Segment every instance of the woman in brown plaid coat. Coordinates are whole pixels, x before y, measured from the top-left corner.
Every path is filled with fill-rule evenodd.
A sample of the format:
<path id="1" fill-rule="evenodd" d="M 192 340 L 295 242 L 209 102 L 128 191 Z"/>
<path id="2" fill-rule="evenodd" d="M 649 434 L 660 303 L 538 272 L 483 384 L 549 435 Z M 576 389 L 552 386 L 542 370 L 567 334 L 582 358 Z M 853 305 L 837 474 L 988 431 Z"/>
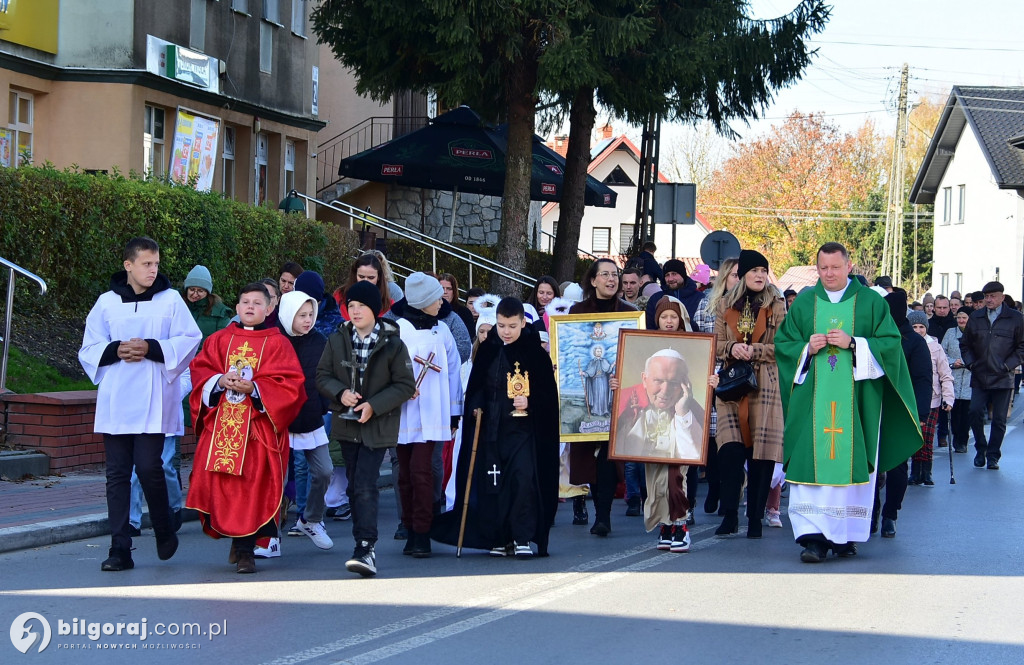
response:
<path id="1" fill-rule="evenodd" d="M 718 461 L 721 484 L 721 507 L 725 518 L 715 534 L 720 537 L 727 537 L 738 532 L 738 511 L 746 461 L 748 469 L 747 538 L 762 537 L 762 521 L 775 463 L 783 461 L 783 416 L 774 344 L 775 334 L 786 313 L 785 302 L 777 288 L 768 282 L 768 260 L 756 250 L 742 250 L 738 262 L 739 283 L 721 299 L 716 315 L 715 328 L 717 357 L 727 365 L 741 360 L 753 363 L 759 388 L 733 403 L 717 399 L 717 422 Z M 741 319 L 754 323 L 749 339 L 738 330 Z"/>

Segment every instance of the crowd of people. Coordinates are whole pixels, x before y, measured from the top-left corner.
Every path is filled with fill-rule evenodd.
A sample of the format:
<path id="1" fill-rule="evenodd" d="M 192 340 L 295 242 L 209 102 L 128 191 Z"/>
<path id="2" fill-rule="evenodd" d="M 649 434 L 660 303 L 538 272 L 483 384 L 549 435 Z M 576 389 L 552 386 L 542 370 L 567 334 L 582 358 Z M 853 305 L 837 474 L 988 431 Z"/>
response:
<path id="1" fill-rule="evenodd" d="M 329 292 L 321 275 L 290 261 L 275 276 L 255 280 L 240 291 L 234 311 L 216 293 L 209 269 L 195 265 L 178 292 L 161 272 L 158 243 L 141 236 L 127 243 L 120 270 L 89 313 L 79 361 L 98 388 L 95 431 L 104 434 L 111 543 L 102 571 L 132 569 L 132 537 L 140 535 L 144 494 L 161 560 L 174 556 L 183 507 L 196 510 L 206 535 L 231 539 L 227 557 L 238 573 L 254 573 L 257 559 L 281 557 L 282 535 L 308 537 L 318 549 L 334 548 L 324 520 L 351 520 L 354 548 L 345 568 L 365 578 L 377 574 L 379 470 L 387 457 L 392 467 L 399 523 L 394 535 L 412 558 L 430 557 L 432 541 L 486 551 L 493 557 L 529 558 L 549 555 L 549 532 L 560 504 L 571 505 L 573 523 L 602 538 L 611 535 L 614 499 L 624 498 L 627 517 L 640 517 L 661 551 L 688 552 L 699 484 L 707 484 L 703 511 L 721 517 L 716 537 L 737 535 L 745 497 L 746 538 L 761 539 L 763 526 L 782 527 L 781 494 L 790 487 L 788 514 L 804 563 L 854 555 L 873 532 L 891 539 L 908 485 L 931 487 L 934 446 L 965 454 L 973 434 L 976 467 L 998 470 L 1006 422 L 1024 359 L 1024 317 L 999 282 L 988 282 L 980 292 L 914 300 L 883 275 L 872 286 L 852 272 L 849 252 L 836 242 L 823 245 L 816 256 L 818 283 L 797 293 L 773 286 L 767 257 L 748 248 L 713 271 L 704 264 L 689 273 L 678 258 L 658 265 L 650 242 L 622 269 L 613 259 L 597 258 L 577 284 L 540 276 L 526 300 L 472 288 L 462 293 L 455 275 L 413 272 L 400 287 L 382 252 L 364 252 L 354 260 L 345 283 Z M 608 441 L 560 444 L 557 388 L 548 342 L 552 315 L 610 314 L 643 311 L 646 327 L 666 334 L 699 333 L 712 337 L 717 369 L 704 385 L 692 385 L 684 358 L 670 349 L 654 354 L 643 367 L 634 421 L 620 423 L 621 436 L 657 437 L 667 447 L 705 444 L 703 466 L 620 461 L 610 458 Z M 198 439 L 186 496 L 179 476 L 180 439 L 190 422 Z M 594 388 L 587 393 L 588 409 L 607 412 L 613 398 Z M 691 398 L 708 391 L 707 410 Z M 620 390 L 617 376 L 601 390 Z M 513 390 L 514 376 L 531 390 Z"/>

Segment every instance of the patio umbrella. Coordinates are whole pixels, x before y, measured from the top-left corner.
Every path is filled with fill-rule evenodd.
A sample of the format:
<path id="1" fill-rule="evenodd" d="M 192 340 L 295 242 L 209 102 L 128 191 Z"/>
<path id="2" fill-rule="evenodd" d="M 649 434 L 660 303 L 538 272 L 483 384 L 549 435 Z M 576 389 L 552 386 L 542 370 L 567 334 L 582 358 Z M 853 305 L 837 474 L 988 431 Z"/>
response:
<path id="1" fill-rule="evenodd" d="M 454 218 L 459 192 L 466 192 L 494 196 L 503 196 L 507 139 L 502 127 L 493 128 L 485 124 L 475 112 L 464 106 L 438 116 L 428 126 L 342 160 L 338 175 L 357 179 L 453 192 L 452 222 L 449 241 L 454 230 Z M 565 160 L 557 153 L 547 148 L 540 137 L 534 135 L 530 196 L 532 200 L 561 201 Z M 588 175 L 585 198 L 586 206 L 615 207 L 616 192 Z"/>

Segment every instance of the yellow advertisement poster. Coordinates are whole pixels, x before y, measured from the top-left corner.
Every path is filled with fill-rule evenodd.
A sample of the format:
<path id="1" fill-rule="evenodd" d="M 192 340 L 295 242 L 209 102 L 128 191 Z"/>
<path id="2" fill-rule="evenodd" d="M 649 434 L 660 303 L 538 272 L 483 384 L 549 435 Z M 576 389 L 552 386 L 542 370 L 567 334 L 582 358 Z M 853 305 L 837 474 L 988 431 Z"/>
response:
<path id="1" fill-rule="evenodd" d="M 170 167 L 170 179 L 180 183 L 186 183 L 195 178 L 195 189 L 204 192 L 211 190 L 216 159 L 219 131 L 219 121 L 200 116 L 178 109 Z"/>
<path id="2" fill-rule="evenodd" d="M 59 0 L 0 0 L 0 40 L 19 44 L 54 54 L 58 53 L 58 34 Z"/>

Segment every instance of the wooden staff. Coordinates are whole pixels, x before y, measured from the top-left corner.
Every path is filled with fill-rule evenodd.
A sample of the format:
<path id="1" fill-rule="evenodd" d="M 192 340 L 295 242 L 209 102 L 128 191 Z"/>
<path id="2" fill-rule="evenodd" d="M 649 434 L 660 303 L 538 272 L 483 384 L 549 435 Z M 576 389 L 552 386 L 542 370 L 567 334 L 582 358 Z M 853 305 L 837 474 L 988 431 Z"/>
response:
<path id="1" fill-rule="evenodd" d="M 476 408 L 473 413 L 476 419 L 475 429 L 470 458 L 464 495 L 463 510 L 461 518 L 457 546 L 457 558 L 461 558 L 461 553 L 464 537 L 471 488 L 482 418 L 482 409 Z"/>
<path id="2" fill-rule="evenodd" d="M 589 405 L 588 393 L 587 389 L 586 378 L 583 374 L 582 366 L 579 358 L 578 361 L 578 367 L 581 375 L 581 379 L 584 391 L 584 399 L 588 417 L 592 417 Z"/>

